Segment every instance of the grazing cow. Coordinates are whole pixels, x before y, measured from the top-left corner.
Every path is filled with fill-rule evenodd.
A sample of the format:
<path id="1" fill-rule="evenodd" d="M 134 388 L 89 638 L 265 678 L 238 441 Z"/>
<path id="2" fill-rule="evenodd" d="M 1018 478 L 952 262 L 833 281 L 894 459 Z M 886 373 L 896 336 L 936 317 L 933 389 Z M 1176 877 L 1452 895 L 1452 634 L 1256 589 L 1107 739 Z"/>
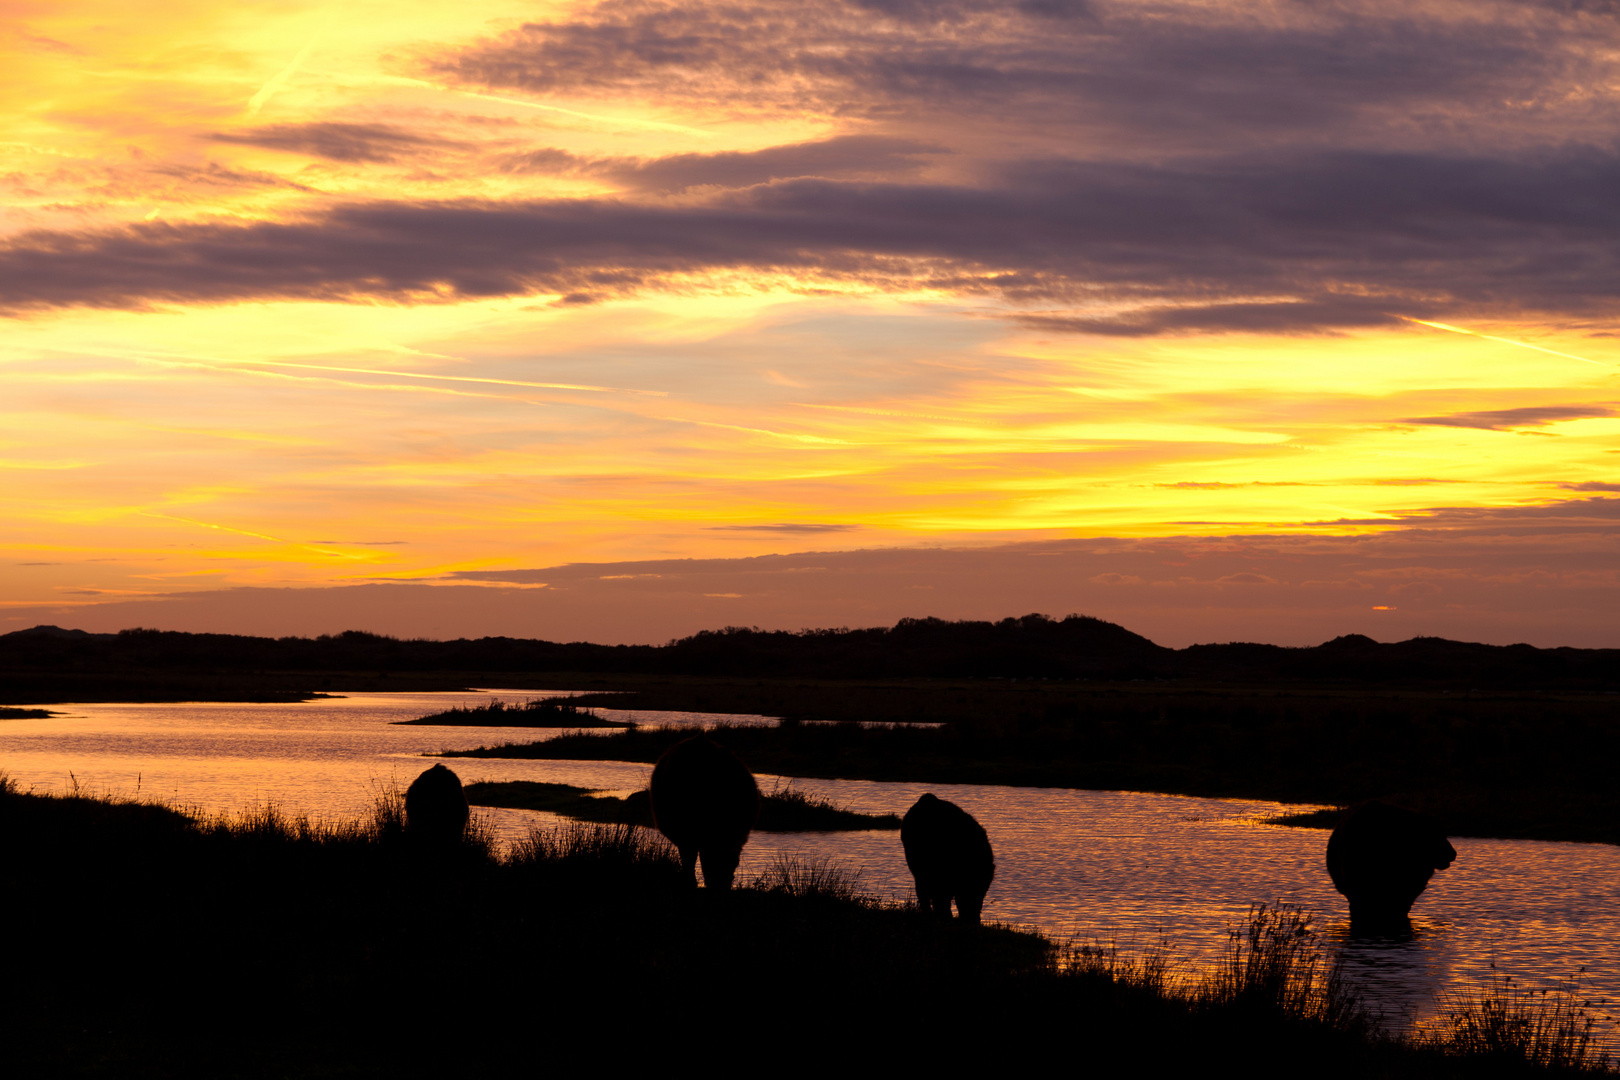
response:
<path id="1" fill-rule="evenodd" d="M 1410 931 L 1408 914 L 1416 898 L 1424 892 L 1434 871 L 1447 868 L 1457 855 L 1438 824 L 1423 814 L 1371 800 L 1354 808 L 1331 834 L 1326 851 L 1326 865 L 1336 889 L 1348 898 L 1353 934 L 1399 934 Z"/>
<path id="2" fill-rule="evenodd" d="M 451 847 L 463 836 L 469 817 L 469 808 L 459 776 L 442 764 L 436 764 L 418 776 L 408 788 L 405 797 L 405 824 L 407 833 L 421 842 L 442 847 Z"/>
<path id="3" fill-rule="evenodd" d="M 907 864 L 914 877 L 920 909 L 949 919 L 953 898 L 960 918 L 976 925 L 980 920 L 983 902 L 996 871 L 991 844 L 983 827 L 969 814 L 956 805 L 927 792 L 907 812 L 902 820 L 901 837 Z"/>
<path id="4" fill-rule="evenodd" d="M 655 826 L 677 847 L 684 873 L 692 887 L 697 887 L 696 867 L 700 857 L 706 888 L 729 890 L 743 849 L 759 814 L 760 796 L 754 776 L 736 756 L 701 733 L 675 744 L 659 758 L 650 780 L 651 805 Z"/>

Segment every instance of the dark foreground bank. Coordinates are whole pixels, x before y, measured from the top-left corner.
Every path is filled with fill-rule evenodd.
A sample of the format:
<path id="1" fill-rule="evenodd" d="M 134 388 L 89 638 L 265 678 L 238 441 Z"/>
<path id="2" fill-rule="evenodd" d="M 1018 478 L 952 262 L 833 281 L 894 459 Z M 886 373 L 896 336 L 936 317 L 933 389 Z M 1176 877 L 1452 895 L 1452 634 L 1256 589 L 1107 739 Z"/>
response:
<path id="1" fill-rule="evenodd" d="M 200 822 L 160 806 L 23 795 L 0 790 L 0 842 L 9 875 L 2 902 L 11 945 L 0 1014 L 7 1064 L 19 1074 L 136 1077 L 466 1075 L 703 1063 L 703 1067 L 884 1070 L 1049 1068 L 1054 1057 L 1112 1073 L 1202 1075 L 1213 1062 L 1231 1062 L 1257 1075 L 1440 1076 L 1545 1075 L 1548 1053 L 1580 1061 L 1579 1022 L 1564 1039 L 1482 1036 L 1500 1028 L 1460 1019 L 1447 1038 L 1420 1044 L 1380 1037 L 1345 999 L 1328 992 L 1315 940 L 1293 915 L 1265 913 L 1236 938 L 1231 966 L 1199 986 L 1173 986 L 1160 965 L 1126 963 L 1106 953 L 1063 953 L 1038 936 L 990 926 L 977 933 L 866 899 L 826 868 L 782 866 L 732 894 L 685 891 L 668 849 L 643 829 L 583 826 L 541 835 L 503 859 L 477 834 L 450 852 L 423 851 L 407 840 L 392 801 L 366 822 L 326 827 L 265 814 Z"/>

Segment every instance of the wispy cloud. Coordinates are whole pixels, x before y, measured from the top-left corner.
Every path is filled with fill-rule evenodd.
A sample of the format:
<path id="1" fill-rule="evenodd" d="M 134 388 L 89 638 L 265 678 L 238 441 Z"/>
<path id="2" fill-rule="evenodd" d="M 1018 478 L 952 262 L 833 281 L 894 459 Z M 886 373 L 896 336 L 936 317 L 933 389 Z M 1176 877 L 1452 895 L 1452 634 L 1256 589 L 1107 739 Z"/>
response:
<path id="1" fill-rule="evenodd" d="M 216 142 L 255 146 L 304 154 L 345 162 L 389 163 L 433 149 L 466 145 L 457 141 L 416 133 L 396 125 L 376 123 L 364 124 L 324 121 L 293 124 L 267 125 L 236 133 L 212 133 L 207 138 Z"/>
<path id="2" fill-rule="evenodd" d="M 734 524 L 706 526 L 709 531 L 734 532 L 751 532 L 785 534 L 809 534 L 832 533 L 855 531 L 860 526 L 848 524 L 805 523 L 751 524 Z"/>
<path id="3" fill-rule="evenodd" d="M 1571 420 L 1615 416 L 1620 414 L 1610 407 L 1591 405 L 1574 405 L 1570 406 L 1535 406 L 1459 413 L 1437 416 L 1403 418 L 1402 423 L 1505 431 L 1525 427 L 1538 427 Z"/>

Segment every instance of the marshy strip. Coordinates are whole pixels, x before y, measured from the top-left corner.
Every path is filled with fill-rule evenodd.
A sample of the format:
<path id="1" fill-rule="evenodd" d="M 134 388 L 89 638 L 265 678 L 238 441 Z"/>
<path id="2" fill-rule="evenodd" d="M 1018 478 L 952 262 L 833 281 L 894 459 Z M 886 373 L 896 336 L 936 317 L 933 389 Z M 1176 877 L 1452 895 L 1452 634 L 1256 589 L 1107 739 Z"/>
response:
<path id="1" fill-rule="evenodd" d="M 1092 699 L 1086 709 L 1069 708 L 1027 719 L 988 716 L 931 727 L 785 721 L 775 726 L 718 726 L 711 733 L 756 771 L 794 777 L 1126 790 L 1343 806 L 1374 797 L 1437 816 L 1450 835 L 1620 843 L 1620 790 L 1613 782 L 1611 763 L 1620 759 L 1620 703 L 1551 699 L 1448 700 L 1442 697 L 1302 699 L 1293 695 L 1181 697 L 1147 692 Z M 647 727 L 608 734 L 566 733 L 553 738 L 445 753 L 449 757 L 608 760 L 650 763 L 693 729 Z M 1330 828 L 1330 820 L 1320 816 L 1283 824 Z"/>
<path id="2" fill-rule="evenodd" d="M 592 794 L 592 790 L 559 783 L 513 781 L 469 783 L 464 789 L 470 805 L 545 811 L 587 822 L 653 826 L 650 792 L 644 789 L 623 797 Z M 762 793 L 760 815 L 754 831 L 779 832 L 898 830 L 902 821 L 896 814 L 869 814 L 853 811 L 789 786 Z"/>
<path id="3" fill-rule="evenodd" d="M 1502 994 L 1452 1008 L 1433 1035 L 1400 1037 L 1381 1032 L 1329 978 L 1325 945 L 1298 913 L 1260 910 L 1234 930 L 1226 963 L 1177 978 L 1163 957 L 1123 957 L 1111 949 L 1065 949 L 1036 934 L 993 925 L 974 930 L 869 898 L 837 867 L 781 861 L 730 894 L 687 890 L 671 849 L 651 831 L 628 826 L 578 825 L 538 833 L 505 854 L 475 827 L 455 849 L 424 849 L 402 830 L 398 800 L 385 798 L 369 820 L 325 824 L 266 812 L 198 819 L 155 804 L 23 794 L 0 778 L 0 847 L 19 886 L 0 894 L 7 925 L 29 927 L 12 940 L 8 958 L 25 977 L 0 982 L 0 1032 L 9 1065 L 24 1076 L 358 1077 L 531 1071 L 539 1054 L 551 1068 L 666 1065 L 675 1051 L 660 1010 L 685 1009 L 692 1040 L 745 1062 L 789 1053 L 803 1066 L 848 1071 L 852 1061 L 883 1068 L 939 1064 L 1022 1073 L 1050 1069 L 1054 1046 L 1083 1047 L 1088 1070 L 1198 1076 L 1214 1061 L 1236 1062 L 1255 1075 L 1478 1077 L 1598 1074 L 1578 1006 Z M 138 978 L 90 977 L 92 972 L 138 972 Z"/>
<path id="4" fill-rule="evenodd" d="M 514 704 L 498 699 L 477 706 L 458 706 L 442 712 L 410 720 L 392 722 L 397 725 L 468 726 L 500 726 L 540 728 L 634 728 L 634 723 L 604 718 L 587 708 L 581 708 L 566 697 L 545 697 Z"/>

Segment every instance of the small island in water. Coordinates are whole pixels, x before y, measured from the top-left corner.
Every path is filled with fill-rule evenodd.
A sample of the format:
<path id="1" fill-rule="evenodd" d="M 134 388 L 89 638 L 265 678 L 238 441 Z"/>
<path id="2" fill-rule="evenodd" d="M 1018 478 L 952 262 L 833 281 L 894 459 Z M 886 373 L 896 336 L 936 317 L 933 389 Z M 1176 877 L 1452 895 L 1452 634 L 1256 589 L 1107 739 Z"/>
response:
<path id="1" fill-rule="evenodd" d="M 514 781 L 469 783 L 463 788 L 470 805 L 545 811 L 586 822 L 653 826 L 650 792 L 644 789 L 623 797 L 594 794 L 592 789 L 557 783 Z M 760 815 L 753 830 L 768 832 L 898 830 L 902 824 L 898 814 L 870 814 L 853 811 L 789 786 L 762 793 Z"/>
<path id="2" fill-rule="evenodd" d="M 393 722 L 400 725 L 501 726 L 543 728 L 634 728 L 635 723 L 607 719 L 587 708 L 580 708 L 567 697 L 547 697 L 525 701 L 520 704 L 510 704 L 498 699 L 476 706 L 459 706 L 442 712 L 411 720 Z"/>

